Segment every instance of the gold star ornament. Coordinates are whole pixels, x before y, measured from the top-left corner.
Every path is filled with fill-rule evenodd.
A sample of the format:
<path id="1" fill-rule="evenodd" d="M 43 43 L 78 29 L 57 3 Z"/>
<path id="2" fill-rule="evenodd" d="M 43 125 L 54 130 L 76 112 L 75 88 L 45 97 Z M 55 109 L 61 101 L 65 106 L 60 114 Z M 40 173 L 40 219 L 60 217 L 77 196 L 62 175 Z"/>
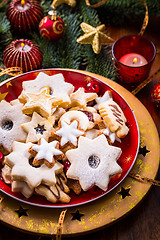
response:
<path id="1" fill-rule="evenodd" d="M 77 39 L 77 42 L 81 44 L 91 44 L 94 52 L 97 54 L 99 54 L 101 50 L 102 45 L 105 45 L 114 40 L 108 36 L 104 33 L 105 31 L 105 25 L 103 24 L 99 26 L 96 27 L 96 28 L 84 22 L 82 24 L 81 22 L 81 27 L 85 34 L 81 36 Z"/>
<path id="2" fill-rule="evenodd" d="M 68 4 L 69 6 L 74 7 L 76 6 L 76 0 L 54 0 L 51 5 L 52 8 L 55 8 L 64 3 Z"/>

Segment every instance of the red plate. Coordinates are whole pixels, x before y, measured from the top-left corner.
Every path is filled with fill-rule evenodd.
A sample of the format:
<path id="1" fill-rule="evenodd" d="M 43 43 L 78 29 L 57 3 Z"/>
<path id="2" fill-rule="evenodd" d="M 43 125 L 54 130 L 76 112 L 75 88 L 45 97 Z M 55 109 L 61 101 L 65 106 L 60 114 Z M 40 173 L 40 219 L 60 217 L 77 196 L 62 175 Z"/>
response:
<path id="1" fill-rule="evenodd" d="M 26 73 L 20 76 L 15 77 L 9 80 L 0 86 L 0 93 L 7 93 L 6 98 L 5 98 L 8 102 L 12 100 L 17 98 L 20 94 L 22 90 L 22 82 L 35 79 L 39 72 L 43 72 L 49 75 L 53 75 L 55 74 L 62 73 L 64 77 L 66 82 L 72 83 L 75 87 L 75 91 L 80 87 L 85 87 L 88 81 L 93 81 L 97 83 L 99 87 L 99 95 L 102 96 L 106 90 L 110 90 L 113 94 L 113 98 L 119 105 L 123 111 L 125 116 L 127 119 L 127 125 L 130 130 L 127 136 L 123 139 L 121 143 L 116 143 L 116 145 L 122 149 L 122 153 L 120 159 L 119 157 L 118 163 L 121 167 L 123 171 L 121 175 L 111 178 L 108 189 L 107 191 L 100 190 L 98 187 L 94 187 L 87 192 L 83 192 L 78 196 L 71 192 L 70 194 L 71 198 L 71 202 L 67 204 L 63 204 L 59 203 L 54 204 L 47 201 L 45 198 L 38 195 L 33 195 L 31 198 L 27 199 L 21 194 L 12 192 L 10 186 L 4 183 L 3 180 L 0 180 L 0 187 L 1 191 L 14 198 L 20 201 L 33 205 L 37 206 L 57 208 L 62 207 L 69 207 L 73 206 L 87 203 L 97 199 L 107 194 L 121 183 L 125 179 L 132 167 L 136 159 L 138 153 L 139 145 L 139 134 L 138 125 L 136 121 L 135 117 L 131 109 L 125 100 L 112 88 L 108 85 L 101 81 L 96 78 L 90 76 L 73 70 L 59 69 L 48 69 L 46 70 L 40 70 Z M 9 82 L 12 84 L 7 84 Z"/>

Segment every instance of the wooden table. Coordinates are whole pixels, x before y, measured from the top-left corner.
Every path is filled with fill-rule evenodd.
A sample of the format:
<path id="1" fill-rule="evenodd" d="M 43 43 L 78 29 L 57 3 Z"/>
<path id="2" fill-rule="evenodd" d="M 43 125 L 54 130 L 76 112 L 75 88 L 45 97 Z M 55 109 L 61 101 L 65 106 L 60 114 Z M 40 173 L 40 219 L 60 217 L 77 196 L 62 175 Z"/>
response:
<path id="1" fill-rule="evenodd" d="M 95 240 L 97 239 L 102 240 L 136 240 L 159 240 L 160 238 L 160 190 L 158 186 L 152 186 L 146 197 L 143 200 L 129 215 L 120 220 L 116 223 L 99 231 L 93 232 L 88 235 L 83 235 L 79 237 L 74 237 L 74 239 L 80 240 L 86 240 L 89 238 Z M 160 136 L 160 109 L 155 108 L 151 101 L 151 91 L 154 85 L 160 81 L 160 74 L 159 74 L 143 89 L 136 95 L 138 99 L 142 102 L 151 115 L 156 126 Z M 15 240 L 25 239 L 30 240 L 39 239 L 39 236 L 32 235 L 17 231 L 3 224 L 0 224 L 0 240 L 9 240 L 13 238 L 13 236 Z M 156 46 L 158 51 L 160 48 L 160 34 L 159 30 L 160 22 L 160 18 L 154 18 L 150 20 L 149 25 L 145 33 L 145 36 L 152 40 Z M 137 34 L 139 30 L 140 26 L 133 26 L 130 24 L 126 27 L 121 28 L 112 26 L 113 27 L 108 28 L 111 37 L 115 40 L 122 36 L 129 34 Z M 160 56 L 158 53 L 157 55 L 150 74 L 154 73 L 160 66 Z M 48 240 L 52 238 L 46 237 L 41 237 L 42 240 Z M 156 179 L 159 180 L 160 178 L 160 171 L 159 171 Z M 68 240 L 65 237 L 61 239 Z"/>

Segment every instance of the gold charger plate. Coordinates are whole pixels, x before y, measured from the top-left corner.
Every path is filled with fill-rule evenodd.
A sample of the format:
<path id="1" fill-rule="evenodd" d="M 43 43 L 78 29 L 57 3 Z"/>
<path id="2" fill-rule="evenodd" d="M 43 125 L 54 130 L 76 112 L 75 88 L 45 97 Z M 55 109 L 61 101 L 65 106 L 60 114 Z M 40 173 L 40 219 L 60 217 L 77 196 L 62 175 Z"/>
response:
<path id="1" fill-rule="evenodd" d="M 68 208 L 66 214 L 63 225 L 62 236 L 71 236 L 75 235 L 86 234 L 94 230 L 98 230 L 113 223 L 123 217 L 136 207 L 142 200 L 149 190 L 151 186 L 149 183 L 142 183 L 128 176 L 120 185 L 104 197 L 90 203 L 84 205 Z M 129 104 L 135 115 L 139 126 L 140 134 L 140 148 L 146 147 L 148 151 L 145 156 L 138 154 L 136 161 L 132 170 L 132 172 L 148 178 L 154 179 L 157 173 L 159 166 L 159 138 L 157 130 L 151 116 L 141 102 L 127 90 L 118 84 L 106 78 L 90 73 L 86 73 L 89 75 L 97 78 L 105 82 L 117 91 L 127 102 Z M 3 194 L 4 198 L 1 204 L 0 219 L 3 222 L 16 229 L 25 231 L 30 233 L 49 236 L 54 236 L 57 232 L 57 225 L 60 214 L 63 209 L 51 209 L 36 207 L 17 201 Z M 73 70 L 73 71 L 85 73 L 83 71 Z M 73 217 L 74 214 L 75 220 Z"/>

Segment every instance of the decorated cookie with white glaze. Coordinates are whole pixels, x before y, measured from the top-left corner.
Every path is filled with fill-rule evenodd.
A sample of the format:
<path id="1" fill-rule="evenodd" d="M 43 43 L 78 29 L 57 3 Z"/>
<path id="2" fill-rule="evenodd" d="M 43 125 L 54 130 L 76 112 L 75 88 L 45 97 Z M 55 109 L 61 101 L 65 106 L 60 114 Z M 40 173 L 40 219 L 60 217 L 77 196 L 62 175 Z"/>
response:
<path id="1" fill-rule="evenodd" d="M 16 142 L 16 140 L 13 144 L 13 152 L 6 156 L 4 160 L 4 163 L 8 165 L 12 168 L 11 175 L 11 179 L 14 180 L 24 181 L 28 184 L 30 188 L 34 188 L 40 185 L 41 184 L 45 184 L 50 186 L 56 183 L 56 174 L 57 174 L 63 171 L 63 165 L 58 162 L 56 162 L 54 166 L 52 168 L 48 168 L 44 163 L 40 166 L 36 167 L 32 164 L 32 160 L 33 158 L 29 152 L 29 148 L 34 145 L 33 144 L 29 142 L 30 143 L 24 143 Z"/>
<path id="2" fill-rule="evenodd" d="M 78 121 L 76 120 L 72 121 L 74 122 L 68 123 L 62 120 L 61 123 L 61 124 L 60 128 L 56 131 L 55 130 L 54 135 L 58 136 L 60 139 L 60 144 L 62 147 L 66 145 L 67 143 L 71 144 L 76 147 L 77 145 L 77 143 L 78 137 L 84 134 L 84 131 L 82 131 L 78 129 Z"/>
<path id="3" fill-rule="evenodd" d="M 0 145 L 2 145 L 4 149 L 8 151 L 9 153 L 12 149 L 12 145 L 14 141 L 16 141 L 25 142 L 27 135 L 27 133 L 22 129 L 21 124 L 29 122 L 31 118 L 30 117 L 23 114 L 22 111 L 23 105 L 19 103 L 19 104 L 12 105 L 6 101 L 4 100 L 3 99 L 0 103 Z"/>
<path id="4" fill-rule="evenodd" d="M 94 185 L 98 186 L 100 188 L 105 191 L 107 190 L 109 181 L 111 176 L 116 175 L 122 172 L 121 168 L 117 162 L 122 152 L 120 148 L 109 145 L 106 138 L 103 134 L 92 140 L 82 136 L 79 138 L 78 144 L 78 148 L 69 150 L 66 153 L 66 155 L 71 164 L 66 174 L 68 178 L 79 180 L 81 186 L 84 191 L 86 191 Z"/>

